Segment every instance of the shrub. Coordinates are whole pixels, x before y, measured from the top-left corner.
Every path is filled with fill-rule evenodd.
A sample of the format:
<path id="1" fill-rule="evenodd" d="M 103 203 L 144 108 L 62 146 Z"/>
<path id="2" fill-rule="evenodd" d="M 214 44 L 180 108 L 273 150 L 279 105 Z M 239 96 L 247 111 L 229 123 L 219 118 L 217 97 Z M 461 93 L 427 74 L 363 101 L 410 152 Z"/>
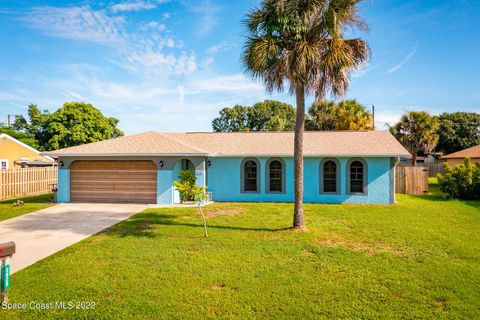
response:
<path id="1" fill-rule="evenodd" d="M 186 201 L 195 201 L 195 195 L 196 187 L 196 177 L 194 172 L 189 170 L 180 170 L 179 175 L 180 181 L 174 181 L 173 184 L 178 190 L 180 193 L 180 199 L 182 203 Z"/>
<path id="2" fill-rule="evenodd" d="M 437 176 L 441 191 L 442 191 L 453 197 L 461 199 L 475 200 L 480 199 L 480 164 L 474 165 L 469 158 L 466 158 L 463 164 L 452 167 L 445 163 L 444 162 L 445 172 L 444 176 L 440 174 Z"/>

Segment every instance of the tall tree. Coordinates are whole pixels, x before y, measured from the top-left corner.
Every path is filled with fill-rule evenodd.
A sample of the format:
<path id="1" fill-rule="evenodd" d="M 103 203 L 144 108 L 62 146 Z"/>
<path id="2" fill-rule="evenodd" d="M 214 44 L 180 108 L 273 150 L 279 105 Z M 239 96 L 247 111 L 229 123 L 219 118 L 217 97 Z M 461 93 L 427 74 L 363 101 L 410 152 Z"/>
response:
<path id="1" fill-rule="evenodd" d="M 237 105 L 231 108 L 224 108 L 220 111 L 220 115 L 212 121 L 212 127 L 215 132 L 227 132 L 246 131 L 250 131 L 249 124 L 249 115 L 248 108 L 250 107 L 239 105 Z"/>
<path id="2" fill-rule="evenodd" d="M 9 135 L 14 138 L 36 149 L 40 149 L 40 146 L 38 142 L 35 138 L 35 137 L 26 132 L 18 131 L 17 131 L 12 128 L 8 128 L 8 127 L 2 124 L 0 124 L 0 134 L 4 133 Z"/>
<path id="3" fill-rule="evenodd" d="M 439 141 L 437 149 L 443 151 L 448 154 L 478 145 L 480 144 L 480 113 L 454 112 L 456 113 L 443 113 L 438 118 L 440 123 L 439 134 Z"/>
<path id="4" fill-rule="evenodd" d="M 368 130 L 374 130 L 372 114 L 362 105 L 355 100 L 346 100 L 342 101 L 337 104 L 331 101 L 328 101 L 324 99 L 324 100 L 314 102 L 309 110 L 306 125 L 306 130 L 359 130 L 363 131 Z"/>
<path id="5" fill-rule="evenodd" d="M 345 39 L 345 27 L 366 29 L 366 25 L 359 16 L 357 6 L 362 0 L 263 0 L 260 5 L 252 10 L 247 16 L 245 23 L 248 32 L 242 58 L 246 70 L 253 78 L 262 79 L 268 91 L 283 91 L 285 85 L 289 86 L 289 92 L 296 95 L 296 119 L 294 145 L 294 189 L 295 201 L 293 226 L 299 228 L 304 228 L 303 199 L 303 139 L 305 116 L 305 95 L 314 94 L 318 100 L 324 98 L 329 91 L 335 96 L 342 96 L 348 88 L 350 72 L 364 64 L 369 59 L 370 49 L 363 39 Z"/>
<path id="6" fill-rule="evenodd" d="M 273 100 L 266 100 L 251 106 L 242 106 L 238 105 L 231 108 L 225 108 L 220 111 L 220 115 L 212 121 L 212 126 L 214 131 L 219 132 L 246 131 L 288 131 L 293 130 L 295 123 L 295 109 L 289 104 Z"/>
<path id="7" fill-rule="evenodd" d="M 438 133 L 439 124 L 437 118 L 432 116 L 425 112 L 421 111 L 422 112 L 408 112 L 403 115 L 397 124 L 390 128 L 391 133 L 397 138 L 402 145 L 412 153 L 412 165 L 416 166 L 417 153 L 420 151 L 428 153 L 434 149 L 438 142 Z"/>
<path id="8" fill-rule="evenodd" d="M 67 102 L 59 109 L 53 113 L 46 111 L 40 111 L 36 105 L 29 105 L 28 113 L 29 115 L 29 121 L 19 119 L 15 124 L 16 129 L 22 131 L 35 138 L 38 142 L 41 150 L 50 150 L 78 145 L 93 142 L 109 139 L 123 135 L 123 132 L 117 128 L 118 120 L 114 118 L 109 118 L 104 116 L 101 111 L 88 104 L 81 102 Z"/>
<path id="9" fill-rule="evenodd" d="M 308 117 L 306 120 L 306 130 L 318 131 L 325 130 L 335 130 L 336 109 L 337 109 L 336 105 L 333 101 L 329 101 L 324 99 L 313 102 L 308 112 Z"/>

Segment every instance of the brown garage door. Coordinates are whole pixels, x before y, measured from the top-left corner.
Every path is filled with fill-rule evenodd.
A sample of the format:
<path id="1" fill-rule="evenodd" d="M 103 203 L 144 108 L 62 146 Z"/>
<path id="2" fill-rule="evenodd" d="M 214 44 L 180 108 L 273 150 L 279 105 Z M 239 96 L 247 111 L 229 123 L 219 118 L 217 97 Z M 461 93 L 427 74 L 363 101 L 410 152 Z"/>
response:
<path id="1" fill-rule="evenodd" d="M 151 161 L 75 161 L 70 165 L 71 197 L 71 202 L 98 202 L 121 203 L 156 203 L 157 173 L 155 164 Z"/>

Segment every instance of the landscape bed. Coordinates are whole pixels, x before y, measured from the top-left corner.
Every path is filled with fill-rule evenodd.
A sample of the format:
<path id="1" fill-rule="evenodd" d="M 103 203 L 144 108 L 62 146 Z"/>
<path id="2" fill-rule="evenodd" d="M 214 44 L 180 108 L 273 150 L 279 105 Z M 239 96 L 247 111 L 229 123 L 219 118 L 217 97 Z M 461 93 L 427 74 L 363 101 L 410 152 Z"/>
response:
<path id="1" fill-rule="evenodd" d="M 149 209 L 13 275 L 9 301 L 16 303 L 68 301 L 95 301 L 95 310 L 50 310 L 0 311 L 10 318 L 92 318 L 101 319 L 132 318 L 306 318 L 480 318 L 480 282 L 480 202 L 447 200 L 438 193 L 436 186 L 431 186 L 433 194 L 422 196 L 397 195 L 398 204 L 393 206 L 371 205 L 305 205 L 307 232 L 291 230 L 293 204 L 258 204 L 217 203 L 205 208 L 210 238 L 203 238 L 202 220 L 195 208 Z"/>

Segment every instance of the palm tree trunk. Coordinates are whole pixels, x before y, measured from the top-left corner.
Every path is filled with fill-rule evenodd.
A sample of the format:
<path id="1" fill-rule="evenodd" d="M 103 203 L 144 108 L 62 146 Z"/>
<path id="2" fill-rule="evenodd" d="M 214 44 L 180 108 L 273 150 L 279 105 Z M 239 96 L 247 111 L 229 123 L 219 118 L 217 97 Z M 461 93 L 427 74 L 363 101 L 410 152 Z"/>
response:
<path id="1" fill-rule="evenodd" d="M 416 166 L 417 158 L 417 151 L 414 149 L 412 153 L 412 166 Z"/>
<path id="2" fill-rule="evenodd" d="M 296 228 L 304 228 L 303 196 L 303 139 L 305 115 L 305 94 L 303 85 L 296 88 L 296 121 L 294 143 L 294 195 L 295 199 L 294 208 L 294 219 L 293 226 Z"/>

